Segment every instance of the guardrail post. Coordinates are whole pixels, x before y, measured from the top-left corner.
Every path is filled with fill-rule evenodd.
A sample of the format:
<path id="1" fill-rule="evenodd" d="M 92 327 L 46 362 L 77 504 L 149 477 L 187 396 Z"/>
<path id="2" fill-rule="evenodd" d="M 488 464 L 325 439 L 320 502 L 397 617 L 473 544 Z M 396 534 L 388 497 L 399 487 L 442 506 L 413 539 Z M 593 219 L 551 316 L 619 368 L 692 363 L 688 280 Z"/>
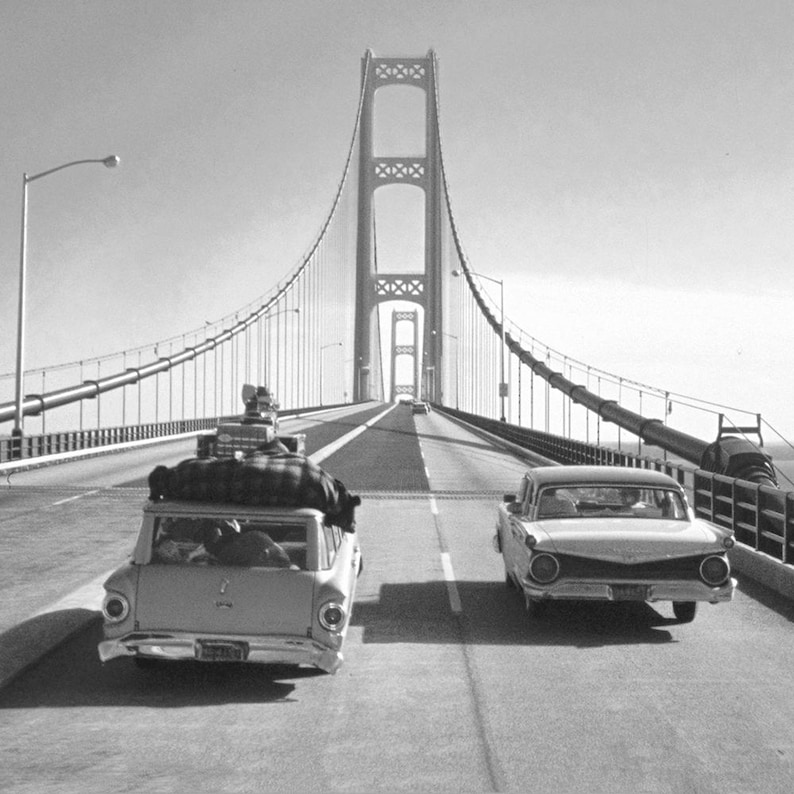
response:
<path id="1" fill-rule="evenodd" d="M 22 431 L 18 428 L 13 428 L 11 436 L 10 455 L 10 460 L 22 460 L 23 440 Z"/>

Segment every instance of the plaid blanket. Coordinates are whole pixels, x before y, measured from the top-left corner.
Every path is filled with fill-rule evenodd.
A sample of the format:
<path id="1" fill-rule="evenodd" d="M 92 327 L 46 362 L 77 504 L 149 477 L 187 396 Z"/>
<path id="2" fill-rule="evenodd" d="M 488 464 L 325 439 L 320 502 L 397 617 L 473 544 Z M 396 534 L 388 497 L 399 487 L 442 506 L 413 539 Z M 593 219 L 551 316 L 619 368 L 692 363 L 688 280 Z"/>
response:
<path id="1" fill-rule="evenodd" d="M 354 531 L 354 508 L 360 504 L 360 497 L 349 493 L 344 485 L 308 458 L 300 454 L 284 452 L 274 454 L 260 451 L 251 453 L 241 460 L 230 458 L 189 458 L 172 467 L 158 466 L 149 475 L 150 499 L 181 499 L 193 501 L 226 502 L 258 506 L 310 507 L 324 512 L 329 520 L 347 531 Z"/>

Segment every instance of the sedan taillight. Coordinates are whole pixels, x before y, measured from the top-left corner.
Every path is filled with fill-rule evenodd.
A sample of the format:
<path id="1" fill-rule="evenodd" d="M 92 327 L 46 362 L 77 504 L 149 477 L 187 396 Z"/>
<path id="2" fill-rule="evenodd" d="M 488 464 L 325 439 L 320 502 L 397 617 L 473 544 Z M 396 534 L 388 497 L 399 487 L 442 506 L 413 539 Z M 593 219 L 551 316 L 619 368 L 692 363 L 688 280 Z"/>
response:
<path id="1" fill-rule="evenodd" d="M 547 584 L 552 582 L 558 577 L 560 570 L 560 566 L 556 557 L 548 553 L 541 553 L 533 556 L 530 562 L 529 569 L 530 576 L 536 581 L 541 584 Z"/>
<path id="2" fill-rule="evenodd" d="M 700 565 L 700 576 L 704 583 L 710 586 L 718 586 L 724 584 L 728 579 L 730 575 L 730 566 L 728 561 L 724 556 L 712 555 L 704 559 Z"/>

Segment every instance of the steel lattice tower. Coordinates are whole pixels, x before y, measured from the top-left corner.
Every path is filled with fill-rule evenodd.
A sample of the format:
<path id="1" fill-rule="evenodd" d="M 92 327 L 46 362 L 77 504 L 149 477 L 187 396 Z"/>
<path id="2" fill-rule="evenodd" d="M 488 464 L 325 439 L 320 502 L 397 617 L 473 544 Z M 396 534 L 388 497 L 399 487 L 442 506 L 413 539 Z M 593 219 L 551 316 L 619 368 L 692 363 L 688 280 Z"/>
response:
<path id="1" fill-rule="evenodd" d="M 435 54 L 431 51 L 423 58 L 378 58 L 368 52 L 362 63 L 362 104 L 360 128 L 355 345 L 355 400 L 369 399 L 373 394 L 371 379 L 373 358 L 380 352 L 372 347 L 378 335 L 373 332 L 379 304 L 386 301 L 408 301 L 419 305 L 424 309 L 423 342 L 424 362 L 413 369 L 421 374 L 423 385 L 415 384 L 415 394 L 422 392 L 427 399 L 436 400 L 435 373 L 440 371 L 442 334 L 434 332 L 442 327 L 442 287 L 441 260 L 442 184 L 438 125 L 435 97 L 436 65 Z M 376 189 L 389 184 L 414 185 L 425 192 L 424 244 L 424 273 L 392 273 L 380 275 L 376 272 L 374 249 L 374 194 Z M 389 85 L 409 85 L 425 91 L 425 156 L 415 156 L 402 154 L 374 157 L 373 140 L 374 100 L 377 89 Z M 392 380 L 391 390 L 393 399 L 395 386 Z"/>

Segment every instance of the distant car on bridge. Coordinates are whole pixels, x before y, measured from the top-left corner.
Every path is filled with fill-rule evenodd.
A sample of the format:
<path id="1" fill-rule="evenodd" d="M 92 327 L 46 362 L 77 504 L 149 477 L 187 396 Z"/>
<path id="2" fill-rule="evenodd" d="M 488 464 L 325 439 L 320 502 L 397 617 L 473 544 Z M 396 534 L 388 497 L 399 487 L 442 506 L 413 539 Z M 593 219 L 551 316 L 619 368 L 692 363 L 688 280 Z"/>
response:
<path id="1" fill-rule="evenodd" d="M 495 547 L 503 559 L 507 586 L 522 591 L 529 614 L 540 615 L 553 600 L 672 602 L 673 613 L 680 623 L 693 621 L 699 601 L 714 603 L 731 601 L 736 583 L 732 578 L 727 552 L 734 545 L 733 532 L 694 517 L 682 487 L 673 478 L 656 471 L 607 466 L 547 466 L 529 470 L 522 479 L 518 493 L 506 495 L 498 509 Z"/>
<path id="2" fill-rule="evenodd" d="M 428 403 L 424 401 L 416 400 L 412 404 L 412 414 L 430 414 L 430 407 Z"/>

